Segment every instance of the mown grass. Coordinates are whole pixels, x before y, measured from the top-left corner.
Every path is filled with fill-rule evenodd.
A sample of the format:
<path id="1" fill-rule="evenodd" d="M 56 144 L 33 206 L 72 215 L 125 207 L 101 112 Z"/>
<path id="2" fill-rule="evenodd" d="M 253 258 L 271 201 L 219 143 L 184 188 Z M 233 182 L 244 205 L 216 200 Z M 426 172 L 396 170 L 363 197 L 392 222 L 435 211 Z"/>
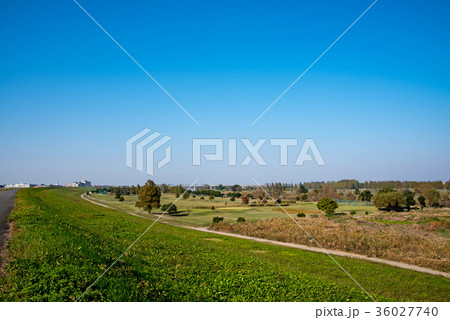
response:
<path id="1" fill-rule="evenodd" d="M 192 196 L 188 199 L 179 199 L 176 204 L 177 207 L 183 214 L 174 218 L 179 222 L 195 226 L 210 226 L 213 216 L 222 216 L 226 220 L 233 221 L 240 217 L 244 217 L 247 221 L 252 222 L 277 217 L 285 217 L 285 215 L 279 207 L 275 206 L 251 206 L 243 205 L 241 200 L 237 199 L 233 202 L 228 198 L 217 197 L 210 201 L 206 195 L 204 200 L 200 200 L 200 195 L 193 199 Z M 145 212 L 135 207 L 137 196 L 135 195 L 124 196 L 124 201 L 120 202 L 114 198 L 114 194 L 93 194 L 92 198 L 115 208 L 129 212 Z M 315 203 L 297 202 L 284 208 L 290 213 L 304 213 L 307 215 L 320 213 Z M 359 205 L 341 205 L 338 212 L 349 212 L 354 209 L 357 213 L 357 216 L 363 216 L 366 210 L 371 213 L 376 211 L 375 206 Z M 176 199 L 175 194 L 162 194 L 161 204 L 174 202 Z M 151 211 L 157 213 L 158 209 Z M 210 207 L 214 206 L 214 210 Z"/>
<path id="2" fill-rule="evenodd" d="M 158 223 L 83 297 L 82 301 L 366 301 L 370 300 L 350 278 L 326 255 L 200 232 Z M 25 189 L 18 192 L 16 207 L 10 218 L 14 225 L 13 238 L 9 241 L 5 275 L 1 280 L 0 301 L 73 301 L 153 222 L 117 211 L 97 206 L 80 199 L 80 190 L 60 189 Z M 369 292 L 378 300 L 439 301 L 449 301 L 449 279 L 362 261 L 335 257 L 338 262 Z"/>

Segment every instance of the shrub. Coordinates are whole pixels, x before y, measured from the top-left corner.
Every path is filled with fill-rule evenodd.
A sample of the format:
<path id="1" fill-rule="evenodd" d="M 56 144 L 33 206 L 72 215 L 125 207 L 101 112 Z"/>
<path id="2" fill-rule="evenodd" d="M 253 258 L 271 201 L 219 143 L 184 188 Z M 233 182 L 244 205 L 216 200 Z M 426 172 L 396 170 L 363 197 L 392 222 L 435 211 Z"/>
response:
<path id="1" fill-rule="evenodd" d="M 308 196 L 306 195 L 308 194 L 302 194 L 301 199 L 303 201 L 307 201 Z"/>
<path id="2" fill-rule="evenodd" d="M 177 208 L 175 204 L 169 203 L 167 204 L 165 204 L 161 206 L 161 210 L 164 212 L 170 213 L 169 214 L 177 211 Z"/>
<path id="3" fill-rule="evenodd" d="M 356 215 L 356 211 L 355 210 L 351 210 L 350 213 L 350 215 L 353 215 L 351 216 Z"/>
<path id="4" fill-rule="evenodd" d="M 330 198 L 322 198 L 317 204 L 317 208 L 322 211 L 323 211 L 327 214 L 330 214 L 334 212 L 338 207 L 338 203 L 334 200 Z"/>
<path id="5" fill-rule="evenodd" d="M 422 208 L 426 206 L 426 200 L 424 196 L 422 195 L 418 197 L 418 201 L 420 205 Z"/>
<path id="6" fill-rule="evenodd" d="M 200 198 L 200 200 L 204 200 L 205 199 L 202 195 Z"/>
<path id="7" fill-rule="evenodd" d="M 365 211 L 365 215 L 368 215 L 370 213 L 367 211 Z"/>
<path id="8" fill-rule="evenodd" d="M 300 199 L 301 198 L 297 196 L 296 199 L 296 201 L 299 201 Z"/>
<path id="9" fill-rule="evenodd" d="M 124 197 L 122 196 L 120 196 L 119 201 L 122 202 L 124 201 Z"/>
<path id="10" fill-rule="evenodd" d="M 215 216 L 217 217 L 213 217 L 213 223 L 215 224 L 220 222 L 224 220 L 224 218 L 222 217 Z"/>
<path id="11" fill-rule="evenodd" d="M 237 222 L 242 223 L 240 222 L 245 222 L 246 221 L 245 218 L 241 217 L 240 216 L 237 220 Z"/>
<path id="12" fill-rule="evenodd" d="M 211 206 L 211 210 L 215 210 L 215 207 L 213 206 Z"/>
<path id="13" fill-rule="evenodd" d="M 214 200 L 214 196 L 212 195 L 210 195 L 209 198 L 209 200 Z"/>
<path id="14" fill-rule="evenodd" d="M 302 218 L 306 216 L 305 215 L 304 213 L 298 213 L 297 216 L 298 217 Z"/>
<path id="15" fill-rule="evenodd" d="M 229 200 L 233 202 L 235 201 L 235 198 L 233 197 Z"/>
<path id="16" fill-rule="evenodd" d="M 401 211 L 405 205 L 405 200 L 403 194 L 397 191 L 380 190 L 373 198 L 373 204 L 380 210 L 392 211 L 391 210 L 397 211 Z"/>

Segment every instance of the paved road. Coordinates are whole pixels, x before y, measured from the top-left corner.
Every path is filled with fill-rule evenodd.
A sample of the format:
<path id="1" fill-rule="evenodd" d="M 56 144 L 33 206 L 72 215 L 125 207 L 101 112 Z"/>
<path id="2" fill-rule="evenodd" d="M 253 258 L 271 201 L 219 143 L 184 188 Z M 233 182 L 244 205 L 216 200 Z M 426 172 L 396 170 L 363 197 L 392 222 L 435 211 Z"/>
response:
<path id="1" fill-rule="evenodd" d="M 0 250 L 3 246 L 6 238 L 6 235 L 9 229 L 9 226 L 7 222 L 7 218 L 14 206 L 15 198 L 16 194 L 18 190 L 16 189 L 10 189 L 12 190 L 0 191 Z"/>

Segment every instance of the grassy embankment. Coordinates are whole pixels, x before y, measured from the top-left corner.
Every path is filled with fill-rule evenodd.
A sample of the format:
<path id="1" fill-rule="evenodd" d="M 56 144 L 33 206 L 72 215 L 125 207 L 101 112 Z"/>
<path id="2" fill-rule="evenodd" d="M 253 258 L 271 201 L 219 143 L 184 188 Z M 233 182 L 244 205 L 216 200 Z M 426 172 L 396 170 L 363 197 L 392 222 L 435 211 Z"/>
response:
<path id="1" fill-rule="evenodd" d="M 366 301 L 370 299 L 326 255 L 200 232 L 157 223 L 97 284 L 82 300 L 89 301 L 300 301 Z M 5 277 L 0 280 L 0 301 L 73 301 L 153 222 L 114 210 L 100 207 L 82 200 L 78 189 L 24 189 L 18 193 L 16 207 L 10 218 L 14 225 L 13 237 L 9 243 Z M 378 300 L 449 301 L 450 279 L 362 261 L 335 257 L 338 262 L 369 292 Z"/>

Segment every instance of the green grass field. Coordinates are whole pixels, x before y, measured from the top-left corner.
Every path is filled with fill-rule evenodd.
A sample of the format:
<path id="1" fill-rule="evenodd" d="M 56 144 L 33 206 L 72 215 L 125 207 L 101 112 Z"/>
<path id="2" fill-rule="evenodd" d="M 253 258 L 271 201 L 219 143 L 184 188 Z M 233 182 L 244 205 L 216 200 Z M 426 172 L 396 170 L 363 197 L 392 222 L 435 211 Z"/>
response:
<path id="1" fill-rule="evenodd" d="M 114 267 L 83 297 L 82 301 L 370 301 L 369 297 L 327 256 L 323 254 L 205 233 L 164 224 L 156 223 Z M 0 281 L 0 301 L 74 301 L 153 221 L 144 219 L 92 204 L 80 198 L 81 189 L 61 189 L 24 189 L 18 192 L 15 211 L 9 216 L 14 225 L 13 236 L 8 245 L 8 253 L 4 277 Z M 363 261 L 337 257 L 335 258 L 377 301 L 449 301 L 450 279 Z"/>
<path id="2" fill-rule="evenodd" d="M 262 219 L 287 216 L 280 210 L 278 206 L 256 206 L 252 207 L 242 205 L 241 200 L 237 199 L 235 202 L 231 202 L 229 198 L 216 198 L 210 201 L 206 195 L 204 200 L 200 200 L 200 195 L 195 198 L 183 199 L 179 199 L 175 204 L 180 213 L 173 216 L 176 221 L 187 224 L 197 226 L 210 226 L 213 217 L 218 216 L 224 217 L 227 220 L 233 221 L 240 217 L 244 217 L 246 221 L 253 222 Z M 138 198 L 136 195 L 124 196 L 124 201 L 120 202 L 114 198 L 114 195 L 108 194 L 93 194 L 92 198 L 115 208 L 128 212 L 143 213 L 148 214 L 134 206 Z M 354 216 L 364 215 L 366 211 L 372 213 L 377 211 L 374 206 L 360 205 L 346 205 L 338 207 L 337 212 L 349 212 L 354 209 L 358 213 Z M 315 214 L 307 212 L 312 211 L 320 212 L 314 203 L 299 202 L 285 207 L 288 212 L 292 210 L 307 210 L 306 215 Z M 161 204 L 174 202 L 177 198 L 172 194 L 163 194 L 161 198 Z M 207 209 L 197 209 L 194 207 L 210 207 Z M 156 209 L 151 211 L 156 213 L 161 211 Z M 210 208 L 214 206 L 214 211 Z"/>

